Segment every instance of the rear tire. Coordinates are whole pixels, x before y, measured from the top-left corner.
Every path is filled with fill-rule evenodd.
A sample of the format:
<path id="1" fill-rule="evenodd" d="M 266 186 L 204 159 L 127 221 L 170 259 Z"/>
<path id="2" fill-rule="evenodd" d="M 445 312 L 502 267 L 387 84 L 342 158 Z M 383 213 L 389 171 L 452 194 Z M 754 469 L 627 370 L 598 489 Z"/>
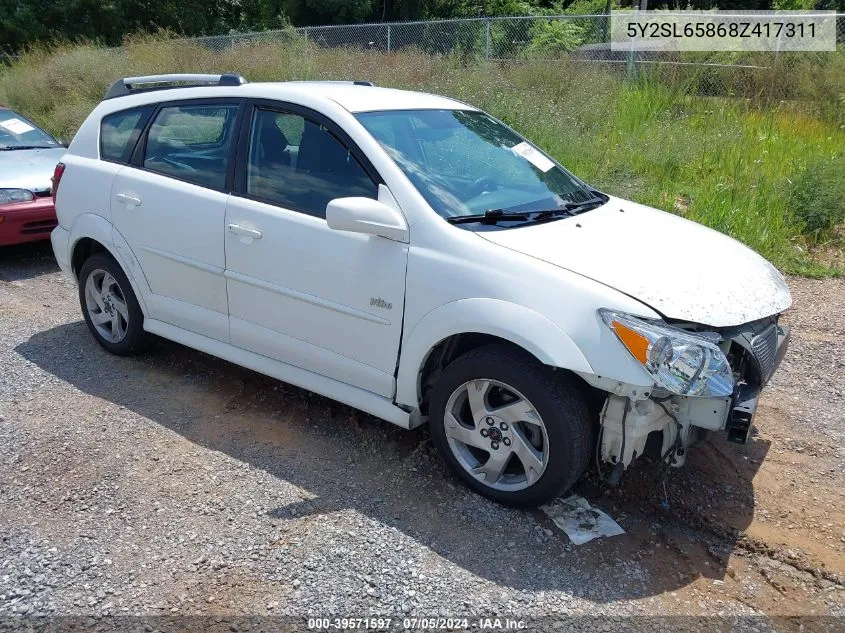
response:
<path id="1" fill-rule="evenodd" d="M 475 349 L 458 358 L 445 368 L 432 393 L 429 410 L 432 440 L 442 458 L 469 487 L 484 496 L 503 504 L 518 507 L 535 507 L 553 499 L 570 488 L 584 472 L 590 453 L 591 428 L 587 404 L 572 378 L 541 363 L 528 353 L 507 344 L 494 344 Z"/>
<path id="2" fill-rule="evenodd" d="M 134 355 L 144 350 L 148 343 L 149 337 L 143 329 L 144 316 L 127 276 L 114 258 L 109 253 L 99 252 L 88 258 L 80 269 L 79 280 L 79 297 L 84 319 L 89 330 L 100 345 L 112 354 L 123 356 Z"/>

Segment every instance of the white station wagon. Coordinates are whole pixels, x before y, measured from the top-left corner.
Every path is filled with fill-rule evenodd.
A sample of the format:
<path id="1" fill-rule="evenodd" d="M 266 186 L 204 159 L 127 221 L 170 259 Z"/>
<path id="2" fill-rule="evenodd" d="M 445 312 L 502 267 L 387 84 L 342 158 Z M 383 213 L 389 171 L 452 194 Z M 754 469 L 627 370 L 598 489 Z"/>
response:
<path id="1" fill-rule="evenodd" d="M 408 429 L 428 421 L 432 439 L 446 463 L 474 490 L 502 503 L 527 507 L 545 502 L 574 485 L 594 453 L 612 484 L 643 453 L 677 467 L 702 431 L 724 431 L 732 441 L 747 441 L 760 392 L 785 354 L 789 332 L 777 319 L 792 301 L 785 280 L 772 265 L 736 241 L 682 218 L 605 194 L 583 182 L 505 124 L 472 106 L 441 96 L 375 87 L 366 82 L 248 83 L 237 75 L 168 75 L 119 79 L 81 127 L 54 175 L 58 221 L 51 240 L 60 267 L 78 283 L 82 313 L 93 336 L 107 351 L 122 355 L 141 351 L 150 332 L 329 397 Z"/>

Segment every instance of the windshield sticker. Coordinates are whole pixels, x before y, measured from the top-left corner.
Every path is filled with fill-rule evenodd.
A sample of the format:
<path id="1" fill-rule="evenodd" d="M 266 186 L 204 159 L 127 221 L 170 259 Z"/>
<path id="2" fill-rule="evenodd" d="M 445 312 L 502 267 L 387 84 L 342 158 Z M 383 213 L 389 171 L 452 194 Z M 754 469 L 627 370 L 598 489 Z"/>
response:
<path id="1" fill-rule="evenodd" d="M 12 118 L 4 121 L 0 121 L 0 127 L 5 128 L 15 134 L 22 134 L 34 130 L 35 128 L 24 121 L 16 118 Z"/>
<path id="2" fill-rule="evenodd" d="M 522 157 L 543 172 L 547 172 L 555 165 L 552 161 L 525 141 L 511 147 L 511 151 Z"/>

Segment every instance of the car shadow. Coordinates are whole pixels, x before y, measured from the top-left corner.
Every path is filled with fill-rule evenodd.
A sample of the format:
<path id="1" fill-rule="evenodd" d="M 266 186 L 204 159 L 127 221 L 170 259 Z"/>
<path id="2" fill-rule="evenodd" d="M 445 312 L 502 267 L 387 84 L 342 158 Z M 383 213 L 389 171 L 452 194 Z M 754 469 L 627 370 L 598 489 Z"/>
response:
<path id="1" fill-rule="evenodd" d="M 701 577 L 722 579 L 740 531 L 751 522 L 754 506 L 753 476 L 768 451 L 768 443 L 755 439 L 742 448 L 711 439 L 690 451 L 687 468 L 670 472 L 664 487 L 646 466 L 632 470 L 617 489 L 605 489 L 593 474 L 585 476 L 576 489 L 621 522 L 627 534 L 574 547 L 543 512 L 504 508 L 468 491 L 448 472 L 431 447 L 425 427 L 408 432 L 330 400 L 168 341 L 158 341 L 150 352 L 135 358 L 111 357 L 94 342 L 81 321 L 38 332 L 15 349 L 22 357 L 84 392 L 122 406 L 209 450 L 219 451 L 308 492 L 306 500 L 269 511 L 267 521 L 295 521 L 305 516 L 352 509 L 394 528 L 481 579 L 523 591 L 562 591 L 601 602 L 652 596 L 683 587 Z"/>
<path id="2" fill-rule="evenodd" d="M 0 281 L 12 282 L 25 280 L 60 270 L 53 254 L 51 243 L 48 239 L 40 241 L 8 246 L 0 246 Z"/>

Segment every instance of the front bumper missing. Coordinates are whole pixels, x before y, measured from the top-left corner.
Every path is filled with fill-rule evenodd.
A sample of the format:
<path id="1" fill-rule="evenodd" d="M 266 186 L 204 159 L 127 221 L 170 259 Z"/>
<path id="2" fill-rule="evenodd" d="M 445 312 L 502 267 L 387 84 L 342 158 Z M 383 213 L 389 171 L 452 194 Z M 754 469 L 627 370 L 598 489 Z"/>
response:
<path id="1" fill-rule="evenodd" d="M 687 448 L 700 436 L 692 427 L 715 431 L 724 430 L 731 404 L 731 398 L 713 398 L 674 396 L 659 400 L 645 399 L 634 402 L 623 396 L 609 395 L 602 411 L 601 460 L 613 464 L 621 463 L 626 467 L 645 452 L 651 433 L 660 432 L 662 436 L 657 457 L 671 454 L 670 465 L 680 467 L 685 461 Z"/>
<path id="2" fill-rule="evenodd" d="M 645 452 L 649 434 L 662 432 L 660 455 L 669 456 L 669 464 L 677 467 L 684 464 L 687 449 L 699 435 L 692 427 L 714 431 L 725 431 L 730 442 L 746 443 L 751 432 L 762 388 L 783 360 L 790 338 L 790 328 L 775 324 L 776 332 L 766 350 L 769 355 L 764 361 L 769 370 L 765 375 L 750 375 L 738 381 L 732 397 L 718 398 L 692 397 L 673 395 L 657 400 L 650 398 L 633 401 L 624 396 L 609 394 L 601 414 L 601 458 L 605 463 L 628 465 Z M 751 359 L 760 366 L 759 359 Z M 773 334 L 770 330 L 765 336 Z"/>
<path id="3" fill-rule="evenodd" d="M 741 381 L 737 386 L 733 394 L 731 406 L 726 423 L 726 432 L 728 441 L 741 444 L 746 443 L 753 427 L 753 420 L 756 412 L 761 391 L 764 382 L 753 385 Z M 789 327 L 777 325 L 776 330 L 777 335 L 775 348 L 772 352 L 774 357 L 771 368 L 764 377 L 764 381 L 768 380 L 778 368 L 784 357 L 788 347 L 791 332 Z"/>
<path id="4" fill-rule="evenodd" d="M 726 427 L 727 439 L 731 442 L 742 444 L 746 443 L 753 427 L 753 419 L 755 415 L 761 390 L 759 386 L 752 387 L 748 385 L 741 385 L 735 391 Z"/>

